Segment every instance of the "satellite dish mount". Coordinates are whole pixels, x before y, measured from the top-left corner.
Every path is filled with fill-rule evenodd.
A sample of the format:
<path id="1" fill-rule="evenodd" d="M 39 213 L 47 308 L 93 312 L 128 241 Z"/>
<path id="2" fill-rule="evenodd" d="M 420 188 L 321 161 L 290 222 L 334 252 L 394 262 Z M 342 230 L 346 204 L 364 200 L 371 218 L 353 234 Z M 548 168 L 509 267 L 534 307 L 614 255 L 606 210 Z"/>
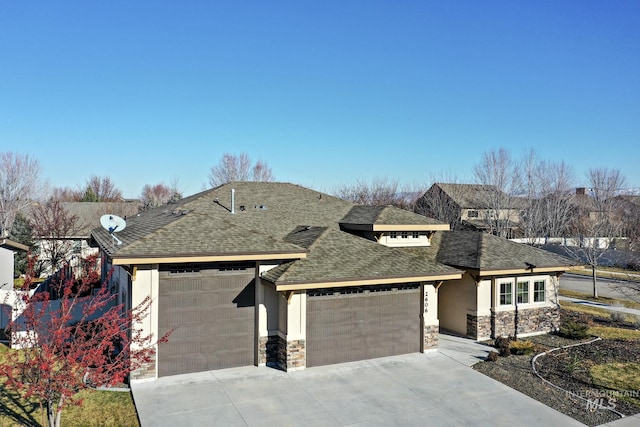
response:
<path id="1" fill-rule="evenodd" d="M 117 245 L 121 245 L 122 241 L 116 237 L 115 233 L 124 230 L 126 227 L 126 221 L 122 218 L 118 216 L 110 214 L 106 214 L 100 217 L 100 222 L 102 227 L 109 232 L 112 237 L 112 243 L 114 247 Z"/>

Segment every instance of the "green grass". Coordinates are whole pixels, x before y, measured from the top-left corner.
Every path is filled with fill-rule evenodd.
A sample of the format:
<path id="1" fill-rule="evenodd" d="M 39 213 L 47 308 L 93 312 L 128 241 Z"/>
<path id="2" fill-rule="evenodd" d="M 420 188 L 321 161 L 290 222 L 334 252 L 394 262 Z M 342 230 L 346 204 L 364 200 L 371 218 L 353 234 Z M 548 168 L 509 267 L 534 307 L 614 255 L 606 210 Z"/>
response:
<path id="1" fill-rule="evenodd" d="M 635 330 L 618 328 L 601 326 L 596 326 L 594 327 L 590 327 L 588 331 L 591 334 L 599 337 L 605 339 L 615 339 L 636 340 L 640 340 L 640 330 Z"/>
<path id="2" fill-rule="evenodd" d="M 640 397 L 625 395 L 625 392 L 636 392 L 640 390 L 640 363 L 628 362 L 630 363 L 609 363 L 592 366 L 590 370 L 590 374 L 593 380 L 594 384 L 602 388 L 610 390 L 616 390 L 622 392 L 615 398 L 626 400 L 640 407 Z"/>
<path id="3" fill-rule="evenodd" d="M 77 396 L 84 399 L 83 405 L 79 407 L 70 406 L 64 409 L 62 415 L 62 426 L 85 426 L 89 427 L 108 426 L 139 427 L 137 416 L 131 393 L 122 392 L 99 391 L 87 389 L 80 392 Z M 33 400 L 27 401 L 16 393 L 4 388 L 4 379 L 0 379 L 0 427 L 28 426 L 47 426 L 46 419 L 37 402 Z M 9 351 L 6 346 L 0 344 L 0 362 L 4 359 L 2 355 Z"/>

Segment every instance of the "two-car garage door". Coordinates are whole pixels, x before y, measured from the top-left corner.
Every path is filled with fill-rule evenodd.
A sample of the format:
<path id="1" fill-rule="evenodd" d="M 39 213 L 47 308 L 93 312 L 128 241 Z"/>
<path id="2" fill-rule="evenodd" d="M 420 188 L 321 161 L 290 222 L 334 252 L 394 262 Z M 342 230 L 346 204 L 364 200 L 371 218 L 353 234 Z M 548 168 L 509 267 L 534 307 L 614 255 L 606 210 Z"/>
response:
<path id="1" fill-rule="evenodd" d="M 307 367 L 361 360 L 379 357 L 419 352 L 421 345 L 421 296 L 419 284 L 407 284 L 400 287 L 381 286 L 362 288 L 343 288 L 324 291 L 308 291 L 307 308 L 307 321 L 306 360 Z"/>
<path id="2" fill-rule="evenodd" d="M 159 295 L 159 312 L 164 314 L 158 318 L 160 335 L 169 330 L 174 329 L 167 342 L 158 346 L 157 362 L 158 376 L 163 376 L 241 366 L 254 365 L 254 330 L 255 306 L 254 269 L 243 265 L 213 265 L 193 267 L 185 266 L 167 268 L 160 272 Z"/>

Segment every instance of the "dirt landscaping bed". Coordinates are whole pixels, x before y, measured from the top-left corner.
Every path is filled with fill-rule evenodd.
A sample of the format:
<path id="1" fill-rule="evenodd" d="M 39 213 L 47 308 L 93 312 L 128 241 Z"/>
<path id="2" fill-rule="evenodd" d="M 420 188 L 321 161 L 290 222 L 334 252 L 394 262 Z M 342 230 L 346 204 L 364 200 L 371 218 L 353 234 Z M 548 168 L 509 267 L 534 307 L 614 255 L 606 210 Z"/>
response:
<path id="1" fill-rule="evenodd" d="M 570 319 L 588 322 L 592 329 L 603 332 L 611 330 L 632 338 L 620 339 L 606 338 L 583 345 L 564 348 L 539 357 L 536 362 L 536 369 L 543 378 L 564 390 L 557 389 L 534 374 L 531 361 L 534 355 L 554 348 L 568 346 L 593 340 L 593 336 L 579 341 L 551 334 L 525 338 L 535 344 L 535 353 L 527 355 L 513 355 L 506 357 L 500 357 L 494 362 L 489 361 L 476 364 L 473 368 L 585 424 L 593 426 L 620 419 L 616 413 L 598 406 L 603 406 L 625 415 L 640 414 L 640 341 L 635 338 L 640 332 L 634 330 L 634 325 L 595 317 L 586 318 L 582 315 L 570 312 L 563 312 L 563 319 Z"/>

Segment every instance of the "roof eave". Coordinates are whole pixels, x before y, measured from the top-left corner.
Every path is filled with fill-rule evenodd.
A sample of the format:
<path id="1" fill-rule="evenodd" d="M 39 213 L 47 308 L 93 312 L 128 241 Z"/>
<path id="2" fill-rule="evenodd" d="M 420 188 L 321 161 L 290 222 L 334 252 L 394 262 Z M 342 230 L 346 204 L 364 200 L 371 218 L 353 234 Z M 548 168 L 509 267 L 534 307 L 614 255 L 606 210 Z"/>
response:
<path id="1" fill-rule="evenodd" d="M 446 280 L 462 279 L 462 272 L 450 273 L 435 273 L 427 275 L 377 278 L 363 278 L 343 279 L 331 281 L 309 281 L 287 282 L 278 282 L 274 283 L 267 279 L 261 279 L 275 285 L 277 291 L 285 291 L 311 289 L 344 287 L 363 286 L 376 285 L 399 284 L 410 282 L 424 282 Z"/>
<path id="2" fill-rule="evenodd" d="M 502 276 L 509 275 L 520 275 L 527 274 L 529 275 L 537 273 L 542 273 L 565 272 L 572 269 L 576 268 L 576 266 L 568 266 L 554 266 L 542 267 L 524 268 L 502 269 L 496 269 L 478 270 L 478 277 Z"/>
<path id="3" fill-rule="evenodd" d="M 190 255 L 186 254 L 169 256 L 157 255 L 122 255 L 112 254 L 111 257 L 113 265 L 159 264 L 176 263 L 222 262 L 245 261 L 282 260 L 299 259 L 303 259 L 307 257 L 308 251 L 293 252 L 291 251 L 284 251 L 282 252 L 267 252 L 245 253 L 231 253 Z"/>

